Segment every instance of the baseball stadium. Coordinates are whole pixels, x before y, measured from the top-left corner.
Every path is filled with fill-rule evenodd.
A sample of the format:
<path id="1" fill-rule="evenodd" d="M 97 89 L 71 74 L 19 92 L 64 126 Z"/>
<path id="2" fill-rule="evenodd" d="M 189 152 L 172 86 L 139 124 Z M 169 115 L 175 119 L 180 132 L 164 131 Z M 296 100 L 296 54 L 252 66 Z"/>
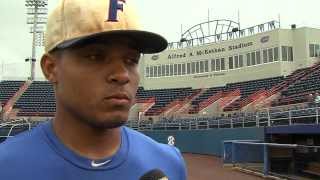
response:
<path id="1" fill-rule="evenodd" d="M 188 178 L 192 180 L 227 179 L 235 178 L 242 179 L 320 179 L 320 40 L 320 29 L 309 27 L 300 27 L 294 24 L 287 28 L 282 28 L 279 19 L 247 27 L 241 27 L 239 22 L 226 19 L 204 21 L 188 28 L 176 42 L 170 42 L 166 50 L 156 54 L 142 55 L 139 66 L 140 82 L 135 103 L 131 109 L 126 126 L 139 131 L 157 141 L 177 147 L 184 155 L 188 170 Z M 0 81 L 0 143 L 18 134 L 53 118 L 55 113 L 55 99 L 53 86 L 46 80 L 39 81 L 34 78 L 35 60 L 34 56 L 26 60 L 32 65 L 33 70 L 30 77 L 15 79 L 3 77 Z M 32 32 L 35 40 L 38 32 L 35 22 Z M 41 45 L 33 43 L 33 49 Z M 37 13 L 32 11 L 31 15 Z"/>

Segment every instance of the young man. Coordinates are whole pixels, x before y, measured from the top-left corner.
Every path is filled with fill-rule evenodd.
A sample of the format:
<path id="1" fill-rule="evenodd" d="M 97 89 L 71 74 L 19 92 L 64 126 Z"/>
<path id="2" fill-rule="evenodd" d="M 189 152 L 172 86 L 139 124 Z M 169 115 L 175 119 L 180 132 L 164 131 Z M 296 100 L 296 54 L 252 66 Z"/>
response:
<path id="1" fill-rule="evenodd" d="M 41 125 L 29 132 L 23 133 L 0 144 L 0 179 L 7 180 L 101 180 L 135 180 L 141 177 L 153 177 L 152 172 L 159 169 L 169 180 L 186 180 L 186 172 L 184 162 L 181 155 L 177 149 L 171 146 L 160 144 L 141 134 L 123 126 L 127 120 L 130 107 L 133 105 L 139 82 L 138 65 L 141 53 L 156 53 L 166 49 L 167 41 L 159 35 L 149 32 L 138 30 L 135 22 L 136 18 L 130 6 L 130 0 L 62 0 L 60 4 L 51 14 L 48 19 L 45 52 L 41 60 L 41 67 L 46 78 L 53 84 L 56 98 L 56 114 L 53 121 Z"/>

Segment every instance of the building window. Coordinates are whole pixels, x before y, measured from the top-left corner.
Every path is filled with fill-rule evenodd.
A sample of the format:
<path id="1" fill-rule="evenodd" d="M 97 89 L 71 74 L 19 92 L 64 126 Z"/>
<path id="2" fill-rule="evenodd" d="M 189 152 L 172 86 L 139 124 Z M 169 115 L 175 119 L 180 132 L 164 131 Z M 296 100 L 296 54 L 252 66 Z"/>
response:
<path id="1" fill-rule="evenodd" d="M 261 64 L 261 55 L 260 51 L 256 51 L 256 64 Z"/>
<path id="2" fill-rule="evenodd" d="M 161 77 L 162 76 L 161 72 L 162 73 L 160 64 L 158 67 L 158 76 L 156 77 Z"/>
<path id="3" fill-rule="evenodd" d="M 248 53 L 246 54 L 247 60 L 247 66 L 251 66 L 251 62 L 250 53 Z"/>
<path id="4" fill-rule="evenodd" d="M 156 67 L 158 68 L 158 76 L 156 77 L 161 77 L 162 76 L 161 72 L 162 74 L 161 67 L 161 66 Z"/>
<path id="5" fill-rule="evenodd" d="M 211 71 L 215 71 L 216 70 L 215 65 L 215 60 L 211 60 Z"/>
<path id="6" fill-rule="evenodd" d="M 233 57 L 229 57 L 229 69 L 233 69 L 234 65 L 233 67 Z"/>
<path id="7" fill-rule="evenodd" d="M 178 65 L 176 64 L 174 64 L 174 75 L 177 75 L 178 73 Z"/>
<path id="8" fill-rule="evenodd" d="M 174 66 L 173 64 L 170 64 L 170 76 L 173 76 Z"/>
<path id="9" fill-rule="evenodd" d="M 318 57 L 320 56 L 319 53 L 320 49 L 319 48 L 319 44 L 316 44 L 315 47 L 315 56 Z"/>
<path id="10" fill-rule="evenodd" d="M 185 64 L 182 64 L 182 75 L 185 75 L 186 73 L 186 68 Z"/>
<path id="11" fill-rule="evenodd" d="M 310 57 L 319 57 L 320 55 L 320 49 L 319 44 L 311 44 L 309 45 Z"/>
<path id="12" fill-rule="evenodd" d="M 154 66 L 154 77 L 158 77 L 158 67 L 156 66 Z"/>
<path id="13" fill-rule="evenodd" d="M 160 77 L 161 75 L 161 66 L 157 66 L 157 73 L 158 71 L 157 77 Z"/>
<path id="14" fill-rule="evenodd" d="M 220 67 L 221 69 L 220 64 L 220 59 L 216 59 L 216 71 L 220 71 Z"/>
<path id="15" fill-rule="evenodd" d="M 161 68 L 161 73 L 162 75 L 160 76 L 165 76 L 165 72 L 166 68 L 165 70 L 165 65 L 162 65 Z"/>
<path id="16" fill-rule="evenodd" d="M 251 54 L 251 59 L 252 65 L 256 65 L 256 54 L 257 53 L 253 52 Z"/>
<path id="17" fill-rule="evenodd" d="M 288 61 L 293 61 L 293 48 L 292 47 L 288 47 Z"/>
<path id="18" fill-rule="evenodd" d="M 157 66 L 157 69 L 159 70 L 155 71 L 159 73 L 156 75 L 156 77 L 160 77 L 161 73 L 161 67 L 159 66 Z"/>
<path id="19" fill-rule="evenodd" d="M 282 61 L 293 61 L 293 48 L 290 46 L 282 46 Z"/>
<path id="20" fill-rule="evenodd" d="M 288 54 L 287 51 L 288 53 L 287 46 L 282 46 L 281 50 L 282 48 L 282 61 L 288 61 L 287 54 Z"/>
<path id="21" fill-rule="evenodd" d="M 203 73 L 204 71 L 204 61 L 200 61 L 200 73 Z"/>
<path id="22" fill-rule="evenodd" d="M 225 70 L 225 58 L 221 58 L 221 70 Z"/>
<path id="23" fill-rule="evenodd" d="M 268 49 L 268 56 L 269 62 L 273 62 L 273 48 L 269 48 L 271 49 Z"/>
<path id="24" fill-rule="evenodd" d="M 309 49 L 310 57 L 319 57 L 320 55 L 320 49 L 319 44 L 309 44 Z"/>
<path id="25" fill-rule="evenodd" d="M 153 70 L 154 74 L 153 77 L 157 77 L 158 75 L 158 71 L 157 66 L 152 67 L 155 69 Z"/>
<path id="26" fill-rule="evenodd" d="M 150 77 L 150 67 L 146 67 L 146 75 L 145 73 L 146 77 Z"/>
<path id="27" fill-rule="evenodd" d="M 195 65 L 196 67 L 195 62 L 192 62 L 191 65 L 191 73 L 194 74 L 195 72 Z"/>
<path id="28" fill-rule="evenodd" d="M 309 49 L 310 57 L 315 57 L 315 44 L 309 44 Z"/>
<path id="29" fill-rule="evenodd" d="M 158 77 L 159 72 L 158 71 L 158 66 L 154 66 L 154 77 Z"/>
<path id="30" fill-rule="evenodd" d="M 209 63 L 207 59 L 205 62 L 204 60 L 205 64 L 205 72 L 209 72 L 209 67 L 208 63 Z"/>
<path id="31" fill-rule="evenodd" d="M 191 63 L 187 63 L 187 74 L 190 74 L 191 72 Z"/>
<path id="32" fill-rule="evenodd" d="M 165 76 L 169 76 L 169 68 L 170 66 L 169 65 L 165 65 L 166 67 L 165 66 L 166 71 Z"/>
<path id="33" fill-rule="evenodd" d="M 243 67 L 243 55 L 239 55 L 239 67 Z"/>
<path id="34" fill-rule="evenodd" d="M 274 50 L 274 61 L 278 61 L 279 59 L 279 49 L 280 48 L 276 47 L 272 50 Z"/>
<path id="35" fill-rule="evenodd" d="M 234 66 L 235 68 L 239 68 L 239 61 L 238 56 L 234 56 Z"/>
<path id="36" fill-rule="evenodd" d="M 152 65 L 150 68 L 150 77 L 154 77 L 153 70 L 154 70 Z"/>
<path id="37" fill-rule="evenodd" d="M 154 76 L 152 77 L 158 77 L 158 67 L 156 66 L 154 66 Z"/>
<path id="38" fill-rule="evenodd" d="M 266 48 L 264 51 L 263 49 L 263 63 L 268 63 L 268 56 Z"/>
<path id="39" fill-rule="evenodd" d="M 181 75 L 182 73 L 182 69 L 181 64 L 178 64 L 178 75 Z"/>
<path id="40" fill-rule="evenodd" d="M 200 71 L 200 65 L 199 64 L 201 63 L 197 62 L 196 63 L 196 73 L 199 73 Z"/>

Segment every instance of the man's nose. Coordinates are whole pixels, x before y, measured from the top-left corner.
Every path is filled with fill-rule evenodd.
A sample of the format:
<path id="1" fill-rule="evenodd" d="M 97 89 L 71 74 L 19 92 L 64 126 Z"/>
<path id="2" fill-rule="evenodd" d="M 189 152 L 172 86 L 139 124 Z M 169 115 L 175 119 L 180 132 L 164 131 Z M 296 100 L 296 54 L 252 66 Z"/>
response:
<path id="1" fill-rule="evenodd" d="M 110 68 L 107 68 L 111 71 L 108 73 L 107 71 L 107 74 L 109 74 L 108 81 L 114 83 L 124 84 L 128 83 L 130 79 L 129 78 L 129 71 L 125 64 L 122 60 L 114 60 L 110 65 L 109 63 Z"/>

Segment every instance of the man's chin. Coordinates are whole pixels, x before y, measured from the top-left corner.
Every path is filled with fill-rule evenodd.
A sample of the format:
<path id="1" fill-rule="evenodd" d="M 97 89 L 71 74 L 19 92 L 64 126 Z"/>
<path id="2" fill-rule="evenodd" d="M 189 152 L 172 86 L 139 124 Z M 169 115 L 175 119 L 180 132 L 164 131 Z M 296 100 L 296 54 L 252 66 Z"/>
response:
<path id="1" fill-rule="evenodd" d="M 117 128 L 123 126 L 126 122 L 126 120 L 120 120 L 116 121 L 104 121 L 106 122 L 102 121 L 103 122 L 98 121 L 94 121 L 86 122 L 88 125 L 94 129 L 100 130 L 111 129 Z"/>
<path id="2" fill-rule="evenodd" d="M 125 117 L 120 115 L 118 116 L 110 116 L 110 115 L 106 118 L 101 118 L 93 120 L 93 119 L 86 122 L 89 126 L 95 129 L 99 129 L 103 130 L 106 129 L 110 129 L 117 128 L 122 126 L 126 123 L 128 118 L 127 116 Z"/>

